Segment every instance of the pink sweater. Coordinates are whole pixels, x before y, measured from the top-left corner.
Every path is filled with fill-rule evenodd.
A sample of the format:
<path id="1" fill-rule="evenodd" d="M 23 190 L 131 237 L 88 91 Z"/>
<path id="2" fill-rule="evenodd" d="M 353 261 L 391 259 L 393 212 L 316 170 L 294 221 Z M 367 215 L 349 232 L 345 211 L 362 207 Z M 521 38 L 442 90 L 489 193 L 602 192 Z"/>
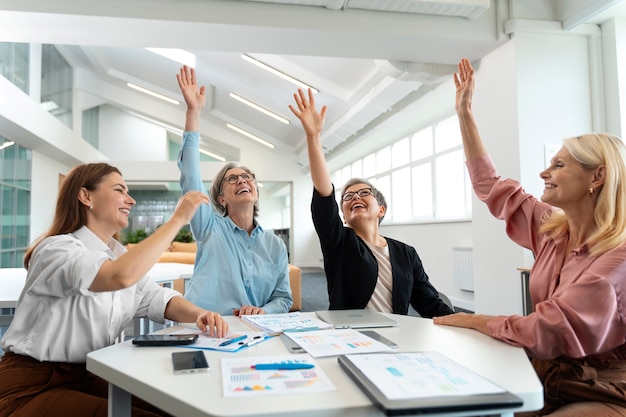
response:
<path id="1" fill-rule="evenodd" d="M 513 345 L 523 347 L 532 358 L 547 359 L 563 356 L 574 358 L 591 357 L 598 359 L 626 359 L 626 245 L 591 258 L 585 245 L 566 255 L 567 235 L 552 239 L 538 232 L 543 214 L 553 208 L 523 191 L 519 183 L 509 179 L 500 179 L 490 157 L 486 156 L 466 161 L 476 195 L 486 203 L 491 213 L 497 218 L 505 220 L 507 233 L 512 240 L 533 252 L 536 258 L 530 276 L 529 288 L 535 312 L 527 316 L 498 316 L 487 323 L 493 337 Z"/>

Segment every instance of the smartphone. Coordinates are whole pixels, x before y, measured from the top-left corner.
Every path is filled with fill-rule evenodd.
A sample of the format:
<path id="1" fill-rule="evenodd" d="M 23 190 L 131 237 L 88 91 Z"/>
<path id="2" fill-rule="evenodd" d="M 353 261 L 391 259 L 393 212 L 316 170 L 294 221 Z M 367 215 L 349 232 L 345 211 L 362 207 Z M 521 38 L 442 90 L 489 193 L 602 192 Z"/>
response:
<path id="1" fill-rule="evenodd" d="M 363 330 L 359 332 L 384 344 L 393 349 L 397 349 L 397 344 L 381 335 L 377 332 L 372 330 Z"/>
<path id="2" fill-rule="evenodd" d="M 173 368 L 175 374 L 202 372 L 209 371 L 210 367 L 202 349 L 197 351 L 179 352 L 173 352 L 172 355 Z"/>
<path id="3" fill-rule="evenodd" d="M 167 346 L 186 345 L 193 344 L 198 338 L 198 334 L 150 334 L 146 335 L 141 335 L 133 339 L 133 344 L 139 346 Z"/>
<path id="4" fill-rule="evenodd" d="M 290 353 L 305 353 L 306 351 L 298 344 L 286 335 L 281 333 L 280 338 L 280 339 L 286 348 Z"/>

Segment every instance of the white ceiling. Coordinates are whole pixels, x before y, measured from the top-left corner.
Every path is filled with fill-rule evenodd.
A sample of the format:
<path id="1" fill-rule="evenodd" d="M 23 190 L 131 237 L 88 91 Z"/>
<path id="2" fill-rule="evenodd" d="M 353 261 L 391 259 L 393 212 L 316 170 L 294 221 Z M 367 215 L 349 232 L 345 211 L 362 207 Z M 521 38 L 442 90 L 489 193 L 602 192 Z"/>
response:
<path id="1" fill-rule="evenodd" d="M 226 123 L 235 124 L 276 145 L 275 151 L 306 168 L 307 162 L 304 138 L 299 122 L 287 108 L 297 87 L 243 60 L 240 54 L 245 53 L 321 90 L 315 100 L 329 106 L 323 142 L 330 160 L 348 147 L 364 145 L 380 123 L 409 105 L 438 83 L 449 80 L 458 60 L 464 56 L 476 61 L 509 39 L 501 32 L 504 22 L 513 18 L 560 21 L 568 30 L 595 17 L 594 24 L 612 16 L 608 6 L 623 7 L 624 2 L 612 0 L 350 0 L 106 0 L 0 0 L 0 41 L 54 44 L 76 69 L 79 103 L 83 110 L 103 103 L 144 115 L 182 129 L 184 107 L 163 103 L 128 89 L 125 84 L 130 81 L 183 101 L 174 76 L 181 65 L 147 51 L 143 47 L 181 48 L 195 53 L 199 82 L 208 86 L 209 101 L 203 117 L 202 132 L 206 148 L 234 159 L 242 148 L 263 146 L 225 128 Z M 234 92 L 290 120 L 291 125 L 286 125 L 247 107 L 228 96 Z M 392 138 L 394 131 L 387 127 L 384 133 Z M 371 10 L 382 8 L 395 11 Z"/>

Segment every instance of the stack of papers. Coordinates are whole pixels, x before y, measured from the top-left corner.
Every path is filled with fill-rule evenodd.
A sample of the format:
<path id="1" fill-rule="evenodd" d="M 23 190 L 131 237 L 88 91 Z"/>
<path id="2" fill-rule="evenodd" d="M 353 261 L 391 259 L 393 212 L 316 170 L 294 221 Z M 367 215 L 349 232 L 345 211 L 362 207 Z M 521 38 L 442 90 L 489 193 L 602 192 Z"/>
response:
<path id="1" fill-rule="evenodd" d="M 360 332 L 353 329 L 332 329 L 330 330 L 290 333 L 286 335 L 313 357 L 319 357 L 378 352 L 389 352 L 394 350 L 390 347 Z"/>
<path id="2" fill-rule="evenodd" d="M 264 332 L 270 335 L 277 335 L 284 332 L 298 332 L 330 329 L 334 326 L 317 318 L 303 315 L 299 312 L 291 313 L 269 314 L 251 315 L 245 315 L 241 317 L 242 321 L 253 328 Z"/>

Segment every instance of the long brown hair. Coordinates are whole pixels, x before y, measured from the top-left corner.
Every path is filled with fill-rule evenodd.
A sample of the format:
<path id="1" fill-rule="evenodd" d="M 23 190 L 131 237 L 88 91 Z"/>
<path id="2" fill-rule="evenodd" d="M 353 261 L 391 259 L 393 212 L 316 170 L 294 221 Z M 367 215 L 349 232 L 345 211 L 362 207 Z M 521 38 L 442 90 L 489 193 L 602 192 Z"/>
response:
<path id="1" fill-rule="evenodd" d="M 31 256 L 36 247 L 47 237 L 74 232 L 86 224 L 88 207 L 81 203 L 78 197 L 82 187 L 90 191 L 96 190 L 103 179 L 112 173 L 122 174 L 119 169 L 106 163 L 91 163 L 89 164 L 82 164 L 75 167 L 70 171 L 64 180 L 59 191 L 53 222 L 49 230 L 37 239 L 27 250 L 24 257 L 24 267 L 28 269 Z"/>

